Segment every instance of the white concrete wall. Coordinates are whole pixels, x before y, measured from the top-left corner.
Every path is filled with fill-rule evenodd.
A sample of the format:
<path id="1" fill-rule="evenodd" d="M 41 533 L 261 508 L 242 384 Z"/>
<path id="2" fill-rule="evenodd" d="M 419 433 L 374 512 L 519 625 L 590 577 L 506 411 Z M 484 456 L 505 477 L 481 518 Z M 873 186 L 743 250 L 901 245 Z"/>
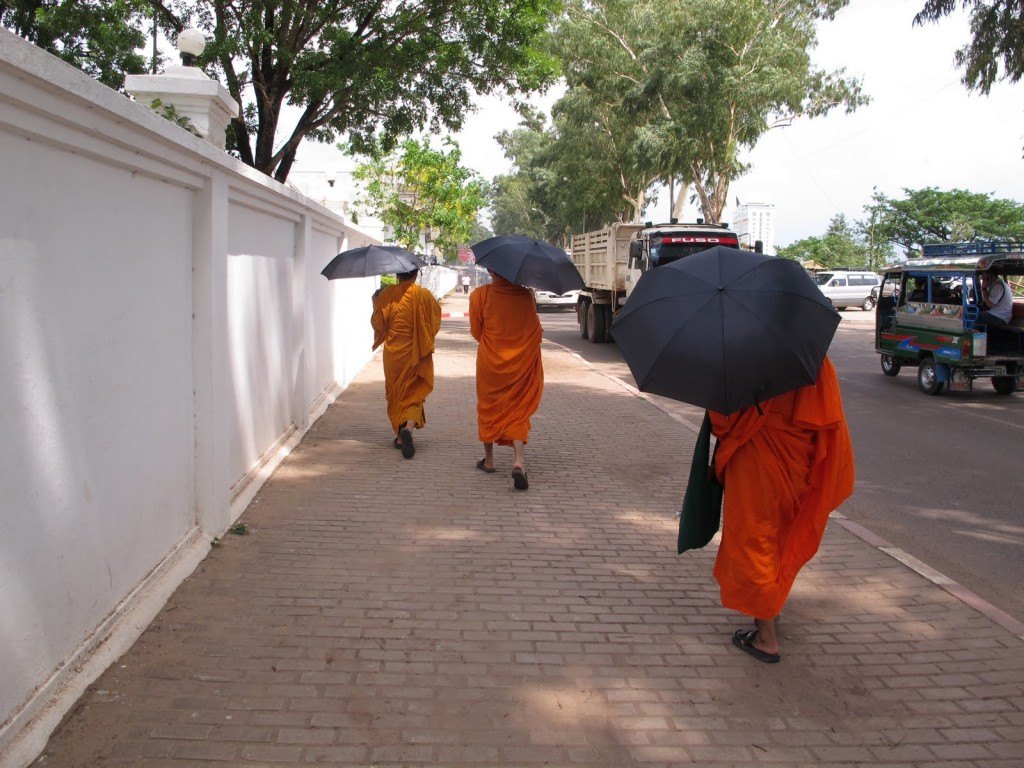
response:
<path id="1" fill-rule="evenodd" d="M 327 282 L 318 272 L 341 249 L 373 242 L 372 238 L 317 204 L 257 173 L 172 124 L 0 29 L 0 404 L 0 725 L 0 765 L 26 765 L 86 685 L 132 643 L 176 586 L 207 553 L 210 539 L 228 528 L 287 451 L 371 356 L 370 299 L 376 280 Z"/>
<path id="2" fill-rule="evenodd" d="M 436 266 L 429 266 L 420 270 L 419 283 L 429 289 L 439 299 L 454 290 L 458 284 L 459 276 L 458 272 L 448 267 Z"/>

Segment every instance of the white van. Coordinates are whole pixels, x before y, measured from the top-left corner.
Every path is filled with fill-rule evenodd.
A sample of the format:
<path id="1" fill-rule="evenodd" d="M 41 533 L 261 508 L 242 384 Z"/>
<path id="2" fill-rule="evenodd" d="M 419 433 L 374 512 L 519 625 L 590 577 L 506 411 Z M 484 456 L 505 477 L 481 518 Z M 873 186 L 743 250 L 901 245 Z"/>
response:
<path id="1" fill-rule="evenodd" d="M 871 290 L 880 284 L 881 278 L 876 274 L 871 272 L 840 270 L 830 270 L 820 271 L 815 275 L 815 282 L 825 297 L 829 299 L 833 306 L 837 309 L 844 309 L 852 306 L 859 307 L 865 311 L 871 311 L 876 303 Z"/>

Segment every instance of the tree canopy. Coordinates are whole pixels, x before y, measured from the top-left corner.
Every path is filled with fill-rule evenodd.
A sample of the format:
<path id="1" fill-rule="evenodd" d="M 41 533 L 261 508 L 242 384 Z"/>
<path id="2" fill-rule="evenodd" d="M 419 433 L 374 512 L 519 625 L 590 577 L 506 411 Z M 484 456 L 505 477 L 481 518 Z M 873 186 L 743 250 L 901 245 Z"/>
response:
<path id="1" fill-rule="evenodd" d="M 841 106 L 850 111 L 866 101 L 856 80 L 847 78 L 842 70 L 824 72 L 811 65 L 810 52 L 816 44 L 816 22 L 830 19 L 848 0 L 680 0 L 669 4 L 648 0 L 570 0 L 566 14 L 555 35 L 570 91 L 566 99 L 576 98 L 574 91 L 587 91 L 594 106 L 589 120 L 604 123 L 598 104 L 627 123 L 616 145 L 626 160 L 619 166 L 635 185 L 678 179 L 683 192 L 691 183 L 706 220 L 720 222 L 731 181 L 744 170 L 739 156 L 774 125 L 800 117 L 815 117 Z"/>
<path id="2" fill-rule="evenodd" d="M 876 193 L 873 198 L 873 205 L 877 213 L 875 228 L 876 237 L 905 249 L 910 257 L 920 253 L 922 245 L 927 243 L 989 240 L 1024 241 L 1024 205 L 1012 200 L 995 198 L 991 193 L 974 193 L 964 189 L 940 190 L 933 186 L 916 190 L 904 189 L 905 198 L 901 199 L 890 198 L 881 193 Z"/>
<path id="3" fill-rule="evenodd" d="M 242 108 L 229 127 L 229 148 L 246 163 L 282 182 L 287 178 L 302 139 L 331 143 L 340 133 L 357 150 L 370 151 L 380 144 L 390 149 L 402 138 L 424 128 L 457 130 L 472 107 L 473 95 L 500 92 L 516 97 L 547 86 L 557 73 L 557 62 L 541 45 L 560 0 L 331 0 L 0 0 L 0 21 L 23 36 L 111 85 L 120 88 L 125 73 L 144 71 L 145 58 L 134 51 L 146 43 L 143 31 L 155 14 L 165 32 L 172 35 L 191 25 L 204 31 L 209 41 L 199 63 L 219 78 Z M 285 106 L 296 107 L 296 118 L 284 113 Z"/>
<path id="4" fill-rule="evenodd" d="M 340 133 L 357 152 L 393 147 L 398 140 L 424 127 L 457 130 L 471 108 L 474 94 L 505 92 L 515 95 L 541 88 L 553 79 L 557 65 L 539 46 L 558 0 L 496 0 L 486 3 L 458 0 L 170 0 L 181 22 L 198 25 L 213 39 L 200 60 L 217 71 L 234 99 L 244 105 L 243 114 L 232 121 L 234 147 L 243 161 L 282 181 L 289 174 L 301 140 L 331 141 Z M 300 108 L 295 125 L 284 126 L 282 111 L 286 103 Z"/>
<path id="5" fill-rule="evenodd" d="M 569 0 L 550 38 L 551 52 L 561 59 L 568 92 L 555 104 L 551 125 L 527 123 L 520 129 L 535 136 L 504 133 L 506 155 L 514 162 L 514 172 L 495 181 L 494 218 L 498 229 L 515 223 L 521 231 L 547 231 L 549 240 L 593 222 L 598 226 L 617 220 L 640 221 L 657 190 L 674 183 L 680 192 L 672 202 L 673 215 L 679 217 L 691 186 L 706 221 L 720 222 L 731 181 L 745 170 L 739 156 L 773 126 L 800 117 L 820 116 L 838 106 L 851 110 L 866 101 L 856 80 L 846 77 L 843 71 L 820 71 L 810 63 L 810 52 L 816 44 L 816 23 L 830 19 L 848 0 L 680 0 L 667 4 L 650 0 Z"/>
<path id="6" fill-rule="evenodd" d="M 799 261 L 803 263 L 812 262 L 820 268 L 830 268 L 862 269 L 869 268 L 868 249 L 855 226 L 851 224 L 843 214 L 836 214 L 832 219 L 824 235 L 805 238 L 778 249 L 778 256 Z"/>
<path id="7" fill-rule="evenodd" d="M 923 8 L 915 17 L 914 23 L 920 25 L 939 20 L 955 11 L 958 6 L 969 12 L 971 35 L 971 41 L 955 53 L 956 64 L 964 70 L 963 82 L 969 88 L 987 95 L 996 80 L 1005 79 L 1016 84 L 1024 73 L 1024 4 L 1017 0 L 927 0 Z"/>
<path id="8" fill-rule="evenodd" d="M 445 149 L 432 149 L 429 139 L 417 140 L 407 138 L 396 152 L 378 155 L 357 167 L 354 177 L 365 184 L 366 194 L 356 205 L 370 208 L 392 232 L 392 240 L 411 250 L 418 250 L 425 236 L 427 252 L 436 246 L 448 260 L 455 258 L 459 246 L 467 244 L 481 232 L 476 215 L 486 205 L 485 186 L 475 173 L 461 166 L 461 151 L 449 140 L 444 143 Z"/>
<path id="9" fill-rule="evenodd" d="M 145 56 L 136 51 L 146 44 L 144 27 L 152 17 L 154 3 L 146 0 L 0 0 L 0 25 L 85 72 L 111 88 L 122 89 L 126 74 L 144 73 L 147 63 Z"/>
<path id="10" fill-rule="evenodd" d="M 566 241 L 570 234 L 603 225 L 606 221 L 633 216 L 621 194 L 622 188 L 609 170 L 610 158 L 596 149 L 601 146 L 601 132 L 596 126 L 573 124 L 562 114 L 548 127 L 542 114 L 529 114 L 515 130 L 501 132 L 496 139 L 513 165 L 513 172 L 495 178 L 492 185 L 492 225 L 496 234 L 520 233 L 553 242 Z"/>

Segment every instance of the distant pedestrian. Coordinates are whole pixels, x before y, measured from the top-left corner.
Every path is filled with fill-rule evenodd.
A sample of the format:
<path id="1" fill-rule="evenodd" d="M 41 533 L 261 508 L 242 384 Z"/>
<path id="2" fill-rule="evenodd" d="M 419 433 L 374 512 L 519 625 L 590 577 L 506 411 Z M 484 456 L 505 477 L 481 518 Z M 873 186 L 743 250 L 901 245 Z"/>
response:
<path id="1" fill-rule="evenodd" d="M 717 478 L 724 487 L 721 541 L 714 569 L 724 606 L 754 617 L 756 629 L 735 631 L 732 643 L 761 662 L 774 663 L 781 659 L 775 622 L 801 568 L 812 558 L 820 545 L 829 515 L 853 492 L 855 463 L 834 367 L 826 356 L 815 383 L 781 395 L 731 415 L 709 412 L 712 430 L 717 439 L 714 462 Z"/>
<path id="2" fill-rule="evenodd" d="M 440 328 L 441 312 L 440 306 L 430 291 L 414 283 L 419 270 L 398 274 L 398 284 L 383 288 L 374 297 L 371 323 L 374 333 L 373 350 L 384 344 L 383 361 L 388 415 L 396 436 L 393 441 L 394 447 L 401 449 L 404 458 L 411 459 L 415 452 L 411 429 L 421 429 L 426 423 L 424 403 L 433 388 L 434 378 L 432 358 L 435 337 Z"/>
<path id="3" fill-rule="evenodd" d="M 540 405 L 543 389 L 543 373 L 541 355 L 542 330 L 532 293 L 528 288 L 516 285 L 490 271 L 492 282 L 477 288 L 470 296 L 469 313 L 471 333 L 478 342 L 476 374 L 478 434 L 486 455 L 478 461 L 476 467 L 487 473 L 496 472 L 492 445 L 512 446 L 514 451 L 512 474 L 514 487 L 525 491 L 529 486 L 525 463 L 524 447 L 531 427 L 530 418 Z"/>
<path id="4" fill-rule="evenodd" d="M 468 275 L 464 274 L 461 279 L 461 283 L 463 288 L 463 292 L 467 294 L 470 292 L 470 278 Z"/>

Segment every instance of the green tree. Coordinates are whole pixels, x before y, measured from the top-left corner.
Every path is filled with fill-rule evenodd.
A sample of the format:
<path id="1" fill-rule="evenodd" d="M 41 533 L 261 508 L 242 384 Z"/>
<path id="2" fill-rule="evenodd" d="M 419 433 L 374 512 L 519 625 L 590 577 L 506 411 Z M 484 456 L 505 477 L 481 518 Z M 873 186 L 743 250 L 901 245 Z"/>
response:
<path id="1" fill-rule="evenodd" d="M 516 129 L 503 131 L 495 137 L 504 154 L 513 164 L 512 172 L 494 177 L 491 187 L 491 224 L 495 234 L 519 234 L 540 239 L 548 239 L 552 233 L 551 222 L 555 213 L 549 204 L 548 195 L 554 175 L 548 166 L 549 149 L 555 140 L 554 131 L 546 128 L 544 115 L 532 112 L 525 115 L 522 123 Z"/>
<path id="2" fill-rule="evenodd" d="M 1013 200 L 995 198 L 991 193 L 975 193 L 962 189 L 942 190 L 932 187 L 916 190 L 904 189 L 904 199 L 892 199 L 879 192 L 872 197 L 878 213 L 877 233 L 879 238 L 903 249 L 911 256 L 918 255 L 924 243 L 988 240 L 1024 241 L 1024 206 Z"/>
<path id="3" fill-rule="evenodd" d="M 529 114 L 515 130 L 502 132 L 496 137 L 506 156 L 513 164 L 513 171 L 494 180 L 491 221 L 497 234 L 523 234 L 554 242 L 566 243 L 570 234 L 601 226 L 609 220 L 633 216 L 622 197 L 620 181 L 611 173 L 609 155 L 594 151 L 601 139 L 599 129 L 592 125 L 580 126 L 559 115 L 550 127 L 542 114 Z"/>
<path id="4" fill-rule="evenodd" d="M 380 153 L 357 167 L 354 176 L 365 185 L 365 198 L 356 204 L 370 208 L 392 232 L 394 242 L 416 251 L 425 237 L 428 253 L 436 246 L 448 261 L 456 258 L 458 246 L 467 244 L 478 231 L 477 215 L 486 203 L 486 185 L 474 173 L 461 165 L 461 152 L 450 139 L 443 142 L 447 150 L 431 148 L 428 138 L 421 141 L 408 139 L 401 144 L 399 151 L 389 154 Z"/>
<path id="5" fill-rule="evenodd" d="M 615 199 L 600 201 L 607 219 L 615 212 L 615 218 L 640 221 L 649 200 L 649 191 L 653 184 L 666 176 L 670 162 L 661 135 L 652 129 L 656 114 L 651 103 L 635 98 L 645 72 L 639 58 L 657 12 L 651 2 L 628 0 L 570 0 L 566 13 L 551 38 L 562 63 L 568 91 L 553 109 L 557 132 L 559 157 L 575 158 L 581 174 L 577 180 L 598 181 L 595 190 L 603 197 L 603 189 L 615 189 Z M 594 208 L 597 201 L 590 200 L 587 207 Z"/>
<path id="6" fill-rule="evenodd" d="M 163 31 L 171 37 L 189 25 L 203 29 L 209 41 L 199 63 L 220 78 L 242 110 L 229 125 L 229 147 L 242 161 L 283 182 L 287 178 L 303 139 L 330 143 L 341 133 L 358 151 L 371 152 L 379 144 L 391 149 L 399 139 L 425 127 L 459 129 L 475 94 L 506 93 L 515 98 L 547 86 L 557 74 L 557 60 L 543 49 L 545 33 L 561 0 L 429 0 L 387 3 L 371 0 L 0 0 L 0 24 L 114 87 L 122 88 L 125 74 L 144 72 L 147 58 L 139 52 L 155 14 Z M 282 115 L 286 105 L 300 108 L 294 121 Z"/>
<path id="7" fill-rule="evenodd" d="M 866 101 L 857 81 L 844 76 L 843 70 L 825 72 L 811 66 L 809 52 L 816 44 L 816 23 L 830 19 L 848 0 L 680 0 L 669 4 L 647 0 L 576 0 L 568 5 L 567 16 L 555 37 L 571 91 L 584 88 L 596 94 L 593 100 L 628 120 L 632 127 L 618 143 L 638 184 L 651 179 L 680 181 L 680 196 L 692 184 L 706 220 L 720 222 L 731 181 L 745 169 L 739 156 L 773 126 L 798 118 L 820 116 L 841 105 L 850 111 Z M 673 201 L 673 211 L 679 211 L 681 201 Z M 596 109 L 591 119 L 602 120 Z"/>
<path id="8" fill-rule="evenodd" d="M 0 0 L 0 25 L 83 71 L 114 89 L 122 90 L 126 74 L 144 73 L 147 63 L 146 57 L 136 51 L 146 44 L 146 34 L 143 30 L 151 23 L 153 9 L 161 5 L 148 0 Z"/>
<path id="9" fill-rule="evenodd" d="M 832 268 L 865 269 L 868 265 L 868 256 L 867 247 L 860 239 L 856 230 L 843 214 L 836 214 L 831 220 L 828 228 L 822 240 L 818 261 L 823 266 Z"/>
<path id="10" fill-rule="evenodd" d="M 390 150 L 400 138 L 423 128 L 458 130 L 471 106 L 472 95 L 504 92 L 514 96 L 546 86 L 558 71 L 556 61 L 539 47 L 559 0 L 496 0 L 482 4 L 471 0 L 424 0 L 414 3 L 367 0 L 168 0 L 176 13 L 175 27 L 194 23 L 212 39 L 200 61 L 216 70 L 234 99 L 243 105 L 242 114 L 232 120 L 232 148 L 244 162 L 281 181 L 288 176 L 302 139 L 329 142 L 341 133 L 358 153 L 371 153 L 379 146 Z M 286 104 L 301 108 L 293 125 L 284 123 L 281 113 Z"/>
<path id="11" fill-rule="evenodd" d="M 823 267 L 823 263 L 819 260 L 822 246 L 822 237 L 812 236 L 795 241 L 787 246 L 777 248 L 777 256 L 796 261 L 802 264 L 813 263 Z"/>
<path id="12" fill-rule="evenodd" d="M 987 94 L 998 79 L 1006 79 L 1013 83 L 1018 82 L 1024 73 L 1024 6 L 1019 0 L 927 0 L 922 10 L 915 16 L 914 23 L 918 25 L 937 21 L 953 12 L 958 6 L 970 12 L 971 41 L 955 53 L 956 64 L 964 70 L 963 82 L 970 89 Z"/>
<path id="13" fill-rule="evenodd" d="M 865 269 L 868 265 L 868 248 L 861 238 L 857 228 L 849 222 L 844 214 L 836 214 L 831 220 L 826 232 L 821 236 L 813 236 L 799 240 L 787 246 L 778 249 L 777 256 L 805 263 L 812 262 L 819 267 L 833 269 Z"/>
<path id="14" fill-rule="evenodd" d="M 877 190 L 873 190 L 872 203 L 864 207 L 866 217 L 855 224 L 861 240 L 865 245 L 867 250 L 867 264 L 869 269 L 873 271 L 879 271 L 886 265 L 891 264 L 898 260 L 893 244 L 881 236 L 879 229 L 879 207 L 877 201 Z"/>

